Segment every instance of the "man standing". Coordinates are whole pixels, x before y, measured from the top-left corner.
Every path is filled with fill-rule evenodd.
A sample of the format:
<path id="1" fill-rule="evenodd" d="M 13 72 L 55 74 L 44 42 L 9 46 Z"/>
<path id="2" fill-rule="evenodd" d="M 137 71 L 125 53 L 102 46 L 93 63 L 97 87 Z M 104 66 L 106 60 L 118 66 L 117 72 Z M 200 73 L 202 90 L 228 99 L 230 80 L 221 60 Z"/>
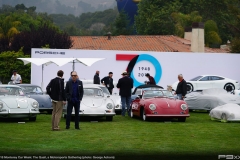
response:
<path id="1" fill-rule="evenodd" d="M 93 84 L 100 84 L 100 80 L 99 73 L 101 72 L 97 71 L 96 70 L 96 74 L 94 76 Z"/>
<path id="2" fill-rule="evenodd" d="M 113 73 L 111 72 L 109 72 L 109 76 L 107 76 L 102 79 L 101 78 L 101 83 L 106 86 L 112 96 L 112 91 L 114 87 L 113 82 L 113 78 L 112 80 Z"/>
<path id="3" fill-rule="evenodd" d="M 62 115 L 63 105 L 66 104 L 66 100 L 64 90 L 64 79 L 62 79 L 64 72 L 61 70 L 60 69 L 57 73 L 57 77 L 51 80 L 47 87 L 46 86 L 47 93 L 47 95 L 48 93 L 52 100 L 53 111 L 52 112 L 52 130 L 55 131 L 59 130 L 59 123 Z"/>
<path id="4" fill-rule="evenodd" d="M 156 83 L 153 77 L 149 75 L 151 74 L 147 73 L 145 76 L 150 80 L 146 83 L 149 84 L 156 85 Z"/>
<path id="5" fill-rule="evenodd" d="M 13 70 L 13 74 L 11 78 L 11 79 L 13 82 L 13 84 L 18 84 L 22 83 L 22 80 L 20 75 L 18 73 L 17 75 L 17 70 Z"/>
<path id="6" fill-rule="evenodd" d="M 122 107 L 122 116 L 125 116 L 126 108 L 125 110 L 125 105 L 127 105 L 128 116 L 129 115 L 130 117 L 130 112 L 129 112 L 131 96 L 131 91 L 133 87 L 133 83 L 132 79 L 129 78 L 127 72 L 123 72 L 122 74 L 123 76 L 124 77 L 120 78 L 117 84 L 117 88 L 121 89 L 120 90 L 120 92 Z"/>
<path id="7" fill-rule="evenodd" d="M 71 75 L 72 79 L 69 80 L 66 85 L 66 90 L 65 90 L 68 103 L 67 108 L 66 126 L 66 129 L 69 129 L 70 127 L 70 123 L 72 111 L 72 110 L 74 106 L 75 114 L 75 129 L 80 129 L 79 124 L 79 118 L 80 104 L 82 100 L 83 94 L 84 94 L 82 81 L 78 80 L 77 78 L 78 76 L 76 71 L 73 71 Z"/>
<path id="8" fill-rule="evenodd" d="M 177 86 L 177 88 L 175 94 L 177 94 L 178 99 L 183 100 L 184 99 L 187 92 L 187 86 L 186 82 L 183 78 L 183 75 L 181 74 L 179 74 L 178 77 L 179 82 Z"/>

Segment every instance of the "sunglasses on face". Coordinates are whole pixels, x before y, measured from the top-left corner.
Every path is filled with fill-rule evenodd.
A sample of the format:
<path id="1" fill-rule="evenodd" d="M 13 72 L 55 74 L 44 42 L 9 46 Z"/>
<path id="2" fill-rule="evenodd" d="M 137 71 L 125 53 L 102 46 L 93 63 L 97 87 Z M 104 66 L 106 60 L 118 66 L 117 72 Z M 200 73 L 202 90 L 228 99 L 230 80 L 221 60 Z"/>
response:
<path id="1" fill-rule="evenodd" d="M 78 75 L 71 75 L 72 77 L 76 77 Z"/>

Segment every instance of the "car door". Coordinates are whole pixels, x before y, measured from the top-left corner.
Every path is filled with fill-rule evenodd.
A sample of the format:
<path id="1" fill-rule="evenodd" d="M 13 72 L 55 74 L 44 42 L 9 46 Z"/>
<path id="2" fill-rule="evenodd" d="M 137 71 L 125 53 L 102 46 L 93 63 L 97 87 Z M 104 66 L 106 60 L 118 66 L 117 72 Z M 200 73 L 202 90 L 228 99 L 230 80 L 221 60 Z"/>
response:
<path id="1" fill-rule="evenodd" d="M 197 88 L 196 90 L 201 90 L 211 88 L 213 87 L 212 84 L 210 77 L 211 78 L 210 76 L 205 76 L 203 77 L 202 78 L 198 80 L 196 84 Z"/>
<path id="2" fill-rule="evenodd" d="M 211 76 L 211 81 L 213 88 L 223 88 L 226 82 L 224 82 L 224 78 L 223 77 L 215 76 Z"/>

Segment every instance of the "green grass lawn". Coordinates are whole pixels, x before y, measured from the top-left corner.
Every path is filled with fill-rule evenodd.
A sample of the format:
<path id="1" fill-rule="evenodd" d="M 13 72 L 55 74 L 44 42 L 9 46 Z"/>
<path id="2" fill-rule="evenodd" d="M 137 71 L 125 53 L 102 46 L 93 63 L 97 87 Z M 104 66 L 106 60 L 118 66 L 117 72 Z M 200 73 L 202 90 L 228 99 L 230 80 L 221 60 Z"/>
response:
<path id="1" fill-rule="evenodd" d="M 68 130 L 65 129 L 65 119 L 61 118 L 60 131 L 51 131 L 51 115 L 41 114 L 37 116 L 37 122 L 31 122 L 26 120 L 24 124 L 20 124 L 15 121 L 0 120 L 0 155 L 93 155 L 117 155 L 121 156 L 128 155 L 134 156 L 149 155 L 194 155 L 210 155 L 217 159 L 217 155 L 233 154 L 240 155 L 240 145 L 238 144 L 240 139 L 240 127 L 239 123 L 223 123 L 215 121 L 211 121 L 208 113 L 201 113 L 191 112 L 191 117 L 184 122 L 173 122 L 167 123 L 163 121 L 156 121 L 144 122 L 139 119 L 132 119 L 128 117 L 122 117 L 118 115 L 114 117 L 112 122 L 107 122 L 104 118 L 98 122 L 91 122 L 87 120 L 80 122 L 81 130 L 74 130 L 74 122 L 71 122 L 71 128 Z"/>

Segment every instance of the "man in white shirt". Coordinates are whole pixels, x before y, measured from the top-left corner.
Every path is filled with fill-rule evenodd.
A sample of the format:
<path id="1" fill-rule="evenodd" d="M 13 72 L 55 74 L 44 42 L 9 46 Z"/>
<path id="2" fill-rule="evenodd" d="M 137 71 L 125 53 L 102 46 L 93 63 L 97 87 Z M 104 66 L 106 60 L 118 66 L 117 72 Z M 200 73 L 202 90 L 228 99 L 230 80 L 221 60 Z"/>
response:
<path id="1" fill-rule="evenodd" d="M 13 84 L 18 84 L 22 83 L 22 80 L 20 75 L 16 73 L 18 72 L 15 70 L 13 72 L 12 78 L 11 76 L 11 80 L 13 81 Z"/>

